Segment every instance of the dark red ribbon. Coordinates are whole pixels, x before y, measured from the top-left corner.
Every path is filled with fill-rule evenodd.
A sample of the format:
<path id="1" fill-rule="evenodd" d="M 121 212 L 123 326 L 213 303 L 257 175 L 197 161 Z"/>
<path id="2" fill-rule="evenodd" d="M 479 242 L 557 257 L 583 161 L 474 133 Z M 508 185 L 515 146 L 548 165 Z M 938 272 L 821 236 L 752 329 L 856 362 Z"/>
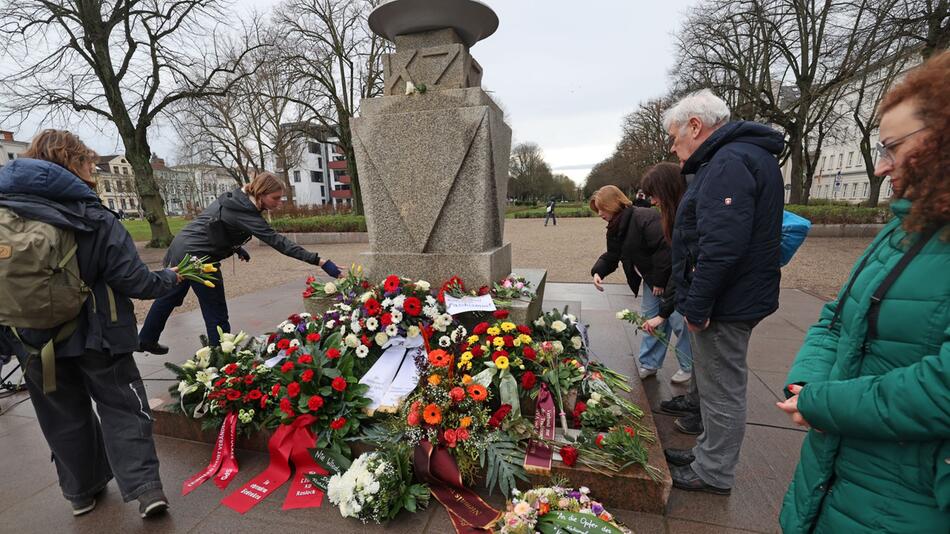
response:
<path id="1" fill-rule="evenodd" d="M 553 440 L 555 436 L 555 413 L 554 402 L 546 383 L 542 383 L 537 400 L 534 423 L 535 430 L 542 439 Z M 534 440 L 530 440 L 527 447 L 524 465 L 526 471 L 536 474 L 550 474 L 552 461 L 552 450 L 544 443 Z"/>
<path id="2" fill-rule="evenodd" d="M 306 477 L 306 473 L 328 474 L 314 462 L 308 450 L 314 446 L 315 436 L 309 427 L 317 420 L 313 415 L 301 415 L 291 425 L 280 425 L 268 443 L 270 462 L 267 468 L 260 474 L 242 487 L 223 499 L 221 503 L 242 514 L 255 506 L 290 479 L 291 473 L 290 461 L 293 460 L 299 475 L 294 481 L 284 503 L 284 509 L 321 506 L 323 495 L 323 491 L 312 487 Z"/>
<path id="3" fill-rule="evenodd" d="M 446 509 L 458 534 L 475 534 L 489 532 L 502 514 L 486 503 L 474 492 L 464 486 L 454 457 L 443 447 L 434 447 L 429 441 L 423 441 L 414 449 L 414 468 L 417 478 L 428 484 L 433 495 Z"/>
<path id="4" fill-rule="evenodd" d="M 186 495 L 214 476 L 215 484 L 223 490 L 238 472 L 238 465 L 234 453 L 237 422 L 237 415 L 231 411 L 225 418 L 215 443 L 215 448 L 211 461 L 206 468 L 186 480 L 182 487 L 182 495 Z"/>

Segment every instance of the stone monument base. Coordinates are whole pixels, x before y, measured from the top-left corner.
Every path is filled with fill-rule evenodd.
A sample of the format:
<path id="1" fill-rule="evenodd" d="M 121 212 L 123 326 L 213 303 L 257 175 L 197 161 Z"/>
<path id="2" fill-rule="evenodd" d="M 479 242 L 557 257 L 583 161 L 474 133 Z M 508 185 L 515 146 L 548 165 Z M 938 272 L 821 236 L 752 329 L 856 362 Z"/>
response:
<path id="1" fill-rule="evenodd" d="M 499 247 L 485 252 L 465 253 L 422 253 L 400 252 L 372 252 L 362 253 L 360 263 L 364 264 L 370 280 L 381 280 L 391 274 L 415 280 L 423 279 L 434 285 L 448 280 L 453 276 L 458 276 L 463 280 L 467 288 L 478 288 L 484 285 L 490 285 L 511 273 L 511 247 L 509 242 Z"/>

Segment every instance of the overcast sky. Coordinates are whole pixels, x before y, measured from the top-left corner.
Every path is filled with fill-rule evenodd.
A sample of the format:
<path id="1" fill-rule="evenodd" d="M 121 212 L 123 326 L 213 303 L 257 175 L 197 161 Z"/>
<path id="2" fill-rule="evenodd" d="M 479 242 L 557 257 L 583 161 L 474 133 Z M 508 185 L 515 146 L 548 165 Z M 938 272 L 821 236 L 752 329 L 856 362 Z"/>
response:
<path id="1" fill-rule="evenodd" d="M 665 0 L 657 2 L 636 2 L 629 0 L 590 0 L 583 2 L 560 0 L 485 0 L 500 17 L 498 32 L 472 47 L 472 53 L 484 69 L 483 85 L 502 104 L 513 131 L 513 143 L 531 141 L 538 143 L 555 172 L 561 172 L 581 183 L 593 165 L 610 155 L 619 139 L 622 117 L 634 109 L 638 102 L 663 94 L 669 82 L 668 74 L 673 62 L 673 35 L 688 8 L 696 0 Z M 113 130 L 98 132 L 90 126 L 75 125 L 54 125 L 72 128 L 101 154 L 125 151 Z M 159 127 L 149 135 L 153 150 L 172 160 L 176 142 L 174 131 Z M 274 0 L 237 0 L 239 10 L 266 12 L 278 2 Z M 40 126 L 34 122 L 21 127 L 16 138 L 28 140 Z"/>

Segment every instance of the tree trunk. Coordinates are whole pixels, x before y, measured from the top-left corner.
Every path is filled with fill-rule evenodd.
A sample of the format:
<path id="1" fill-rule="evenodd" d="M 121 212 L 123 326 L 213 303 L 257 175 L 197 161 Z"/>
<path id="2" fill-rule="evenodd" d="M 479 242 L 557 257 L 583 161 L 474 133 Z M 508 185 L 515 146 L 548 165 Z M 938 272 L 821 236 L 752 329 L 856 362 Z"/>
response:
<path id="1" fill-rule="evenodd" d="M 808 201 L 803 196 L 802 183 L 803 185 L 803 145 L 801 135 L 800 126 L 796 124 L 789 129 L 789 143 L 791 167 L 789 204 L 799 204 Z"/>
<path id="2" fill-rule="evenodd" d="M 874 163 L 871 155 L 870 138 L 866 135 L 862 137 L 860 144 L 860 150 L 865 166 L 866 171 L 869 181 L 869 198 L 864 204 L 869 207 L 876 207 L 879 203 L 880 191 L 884 178 L 876 176 L 874 170 Z"/>
<path id="3" fill-rule="evenodd" d="M 124 139 L 126 151 L 125 157 L 133 168 L 135 185 L 138 193 L 139 203 L 142 209 L 144 217 L 149 223 L 152 238 L 146 246 L 153 248 L 165 248 L 170 245 L 173 237 L 170 230 L 165 211 L 165 204 L 155 180 L 150 161 L 151 152 L 143 132 L 137 142 Z"/>
<path id="4" fill-rule="evenodd" d="M 295 196 L 295 192 L 292 181 L 291 182 L 290 172 L 287 166 L 286 149 L 280 149 L 276 156 L 277 176 L 282 179 L 286 189 L 285 194 L 287 202 L 290 206 L 296 206 Z"/>

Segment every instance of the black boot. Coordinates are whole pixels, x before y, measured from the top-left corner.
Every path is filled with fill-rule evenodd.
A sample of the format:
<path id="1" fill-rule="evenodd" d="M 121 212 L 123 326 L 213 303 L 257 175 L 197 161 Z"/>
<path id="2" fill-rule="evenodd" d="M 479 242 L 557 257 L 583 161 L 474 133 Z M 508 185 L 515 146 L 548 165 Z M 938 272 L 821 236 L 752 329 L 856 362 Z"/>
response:
<path id="1" fill-rule="evenodd" d="M 147 352 L 152 354 L 161 355 L 167 354 L 169 352 L 169 348 L 157 342 L 144 342 L 140 341 L 139 352 Z"/>
<path id="2" fill-rule="evenodd" d="M 697 404 L 693 404 L 688 401 L 686 395 L 678 395 L 667 401 L 660 402 L 660 411 L 666 414 L 680 416 L 687 416 L 693 414 L 699 414 L 700 408 Z"/>
<path id="3" fill-rule="evenodd" d="M 682 433 L 689 435 L 701 435 L 704 429 L 701 415 L 697 413 L 676 418 L 674 421 L 674 427 Z"/>
<path id="4" fill-rule="evenodd" d="M 710 485 L 704 482 L 693 470 L 690 466 L 675 466 L 670 469 L 673 487 L 689 491 L 699 491 L 711 493 L 719 495 L 731 495 L 731 488 L 722 488 Z"/>
<path id="5" fill-rule="evenodd" d="M 691 464 L 695 459 L 691 449 L 682 449 L 668 448 L 664 450 L 664 454 L 669 464 L 677 466 L 686 466 Z"/>

